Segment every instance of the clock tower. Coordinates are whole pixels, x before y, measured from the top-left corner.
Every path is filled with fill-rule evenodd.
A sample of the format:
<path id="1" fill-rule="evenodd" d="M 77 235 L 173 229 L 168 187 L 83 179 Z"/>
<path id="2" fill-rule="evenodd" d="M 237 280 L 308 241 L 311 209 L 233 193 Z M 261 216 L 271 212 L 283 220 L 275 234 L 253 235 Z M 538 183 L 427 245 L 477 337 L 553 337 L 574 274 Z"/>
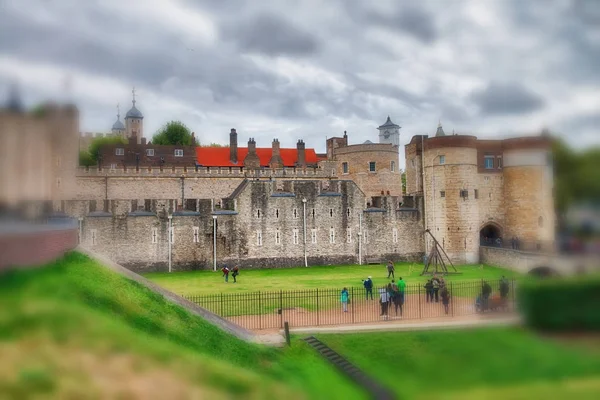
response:
<path id="1" fill-rule="evenodd" d="M 377 128 L 379 131 L 379 143 L 388 143 L 399 146 L 400 144 L 400 135 L 399 131 L 401 127 L 397 125 L 392 122 L 388 115 L 386 122 L 382 125 Z"/>

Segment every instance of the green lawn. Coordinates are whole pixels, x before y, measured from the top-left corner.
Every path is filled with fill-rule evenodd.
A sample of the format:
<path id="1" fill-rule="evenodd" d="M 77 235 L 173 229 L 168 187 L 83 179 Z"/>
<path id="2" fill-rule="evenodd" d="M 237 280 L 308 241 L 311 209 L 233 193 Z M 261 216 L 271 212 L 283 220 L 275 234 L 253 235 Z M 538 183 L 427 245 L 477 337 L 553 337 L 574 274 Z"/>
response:
<path id="1" fill-rule="evenodd" d="M 565 345 L 549 339 L 542 339 L 526 331 L 515 328 L 496 328 L 465 331 L 450 331 L 329 335 L 318 335 L 319 339 L 392 389 L 402 398 L 436 399 L 441 398 L 464 399 L 526 399 L 567 398 L 575 395 L 577 399 L 597 398 L 600 388 L 600 359 L 597 352 L 591 352 Z"/>
<path id="2" fill-rule="evenodd" d="M 143 275 L 158 284 L 178 294 L 187 296 L 222 293 L 244 293 L 261 291 L 300 290 L 304 289 L 354 287 L 362 285 L 361 281 L 371 275 L 375 285 L 383 285 L 388 283 L 386 267 L 381 265 L 348 265 L 346 266 L 319 266 L 306 268 L 302 267 L 279 269 L 242 270 L 235 285 L 230 275 L 229 283 L 225 283 L 220 272 L 202 271 L 163 273 L 150 273 Z M 520 274 L 508 270 L 489 266 L 457 266 L 460 275 L 449 275 L 446 280 L 452 282 L 483 279 L 498 280 L 503 274 L 507 277 L 516 277 Z M 401 277 L 410 285 L 423 285 L 428 278 L 419 275 L 423 268 L 423 264 L 397 263 L 396 268 L 396 278 Z"/>
<path id="3" fill-rule="evenodd" d="M 274 349 L 248 344 L 225 333 L 140 285 L 103 268 L 83 255 L 72 253 L 63 260 L 42 268 L 9 272 L 0 275 L 0 392 L 3 398 L 198 398 L 221 399 L 327 399 L 336 394 L 346 399 L 364 399 L 364 394 L 300 342 L 290 348 Z"/>

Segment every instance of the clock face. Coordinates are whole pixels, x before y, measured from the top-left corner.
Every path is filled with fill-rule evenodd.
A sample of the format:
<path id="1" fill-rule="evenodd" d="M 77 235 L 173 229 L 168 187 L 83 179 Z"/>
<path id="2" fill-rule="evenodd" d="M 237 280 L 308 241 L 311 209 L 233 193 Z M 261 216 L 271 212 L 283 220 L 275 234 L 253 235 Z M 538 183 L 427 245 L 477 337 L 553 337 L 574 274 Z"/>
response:
<path id="1" fill-rule="evenodd" d="M 390 137 L 390 132 L 391 131 L 387 130 L 385 131 L 384 132 L 384 138 L 387 139 Z"/>

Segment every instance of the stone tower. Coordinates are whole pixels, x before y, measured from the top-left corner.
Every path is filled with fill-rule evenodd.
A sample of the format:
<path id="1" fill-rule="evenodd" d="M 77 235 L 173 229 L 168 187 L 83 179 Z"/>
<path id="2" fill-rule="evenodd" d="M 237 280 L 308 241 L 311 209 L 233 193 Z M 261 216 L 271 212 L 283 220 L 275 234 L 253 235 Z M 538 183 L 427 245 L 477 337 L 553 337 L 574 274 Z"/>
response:
<path id="1" fill-rule="evenodd" d="M 397 125 L 392 122 L 388 115 L 386 122 L 382 125 L 377 128 L 379 131 L 379 143 L 391 144 L 399 146 L 400 142 L 400 133 L 399 131 L 401 127 Z"/>
<path id="2" fill-rule="evenodd" d="M 141 139 L 143 136 L 143 115 L 136 107 L 135 92 L 135 88 L 133 88 L 132 93 L 132 108 L 126 113 L 125 122 L 126 137 L 129 139 L 134 135 L 137 139 L 137 144 L 141 144 Z"/>
<path id="3" fill-rule="evenodd" d="M 121 120 L 120 119 L 120 109 L 118 104 L 117 106 L 117 119 L 113 125 L 111 130 L 113 135 L 116 136 L 125 137 L 125 126 Z"/>

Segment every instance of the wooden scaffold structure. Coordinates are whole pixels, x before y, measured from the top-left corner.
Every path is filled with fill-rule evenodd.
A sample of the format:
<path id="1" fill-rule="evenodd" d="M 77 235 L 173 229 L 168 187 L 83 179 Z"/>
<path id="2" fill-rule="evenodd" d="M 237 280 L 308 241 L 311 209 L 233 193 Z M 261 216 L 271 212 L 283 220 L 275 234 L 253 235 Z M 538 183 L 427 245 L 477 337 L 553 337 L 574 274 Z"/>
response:
<path id="1" fill-rule="evenodd" d="M 429 254 L 425 262 L 424 268 L 421 275 L 429 275 L 440 274 L 444 275 L 455 274 L 460 274 L 455 267 L 447 254 L 428 228 L 425 232 L 429 234 L 433 241 L 433 245 Z M 448 268 L 448 264 L 452 268 L 451 272 Z"/>

